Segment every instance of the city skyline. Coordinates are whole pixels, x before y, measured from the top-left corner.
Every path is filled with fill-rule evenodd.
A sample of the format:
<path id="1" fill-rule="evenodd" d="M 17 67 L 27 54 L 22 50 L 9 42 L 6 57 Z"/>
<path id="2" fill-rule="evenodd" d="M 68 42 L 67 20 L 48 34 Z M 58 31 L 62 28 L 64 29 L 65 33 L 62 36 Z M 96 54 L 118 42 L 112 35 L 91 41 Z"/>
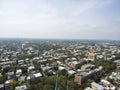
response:
<path id="1" fill-rule="evenodd" d="M 119 11 L 120 5 L 119 7 L 120 1 L 118 0 L 73 0 L 59 0 L 61 1 L 55 0 L 43 0 L 45 1 L 39 0 L 22 0 L 18 1 L 14 0 L 6 0 L 2 1 L 2 0 L 0 2 L 0 38 L 38 38 L 67 39 L 89 39 L 116 40 L 120 40 L 120 34 L 119 36 L 120 30 L 120 9 Z"/>

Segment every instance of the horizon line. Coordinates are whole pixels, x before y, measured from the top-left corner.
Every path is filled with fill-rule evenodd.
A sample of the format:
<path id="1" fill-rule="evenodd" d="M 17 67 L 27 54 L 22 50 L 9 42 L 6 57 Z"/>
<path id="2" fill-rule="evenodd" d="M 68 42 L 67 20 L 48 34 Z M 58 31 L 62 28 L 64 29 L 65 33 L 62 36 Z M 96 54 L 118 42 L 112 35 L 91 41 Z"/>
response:
<path id="1" fill-rule="evenodd" d="M 86 39 L 72 38 L 31 38 L 17 37 L 0 37 L 0 39 L 21 39 L 22 40 L 23 39 L 32 40 L 30 39 L 35 40 L 39 40 L 37 39 L 42 40 L 86 40 L 99 41 L 120 41 L 120 40 L 108 39 Z"/>

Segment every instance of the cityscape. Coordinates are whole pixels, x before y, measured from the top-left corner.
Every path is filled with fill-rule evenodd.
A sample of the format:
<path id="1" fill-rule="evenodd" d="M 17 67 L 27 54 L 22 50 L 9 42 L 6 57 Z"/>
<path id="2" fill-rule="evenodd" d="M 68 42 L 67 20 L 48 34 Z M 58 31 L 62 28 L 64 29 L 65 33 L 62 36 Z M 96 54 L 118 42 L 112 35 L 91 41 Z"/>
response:
<path id="1" fill-rule="evenodd" d="M 0 0 L 0 90 L 120 90 L 120 0 Z"/>
<path id="2" fill-rule="evenodd" d="M 115 41 L 83 40 L 51 40 L 43 39 L 45 40 L 39 39 L 7 39 L 1 39 L 0 42 L 0 90 L 119 90 L 120 88 L 120 41 Z"/>

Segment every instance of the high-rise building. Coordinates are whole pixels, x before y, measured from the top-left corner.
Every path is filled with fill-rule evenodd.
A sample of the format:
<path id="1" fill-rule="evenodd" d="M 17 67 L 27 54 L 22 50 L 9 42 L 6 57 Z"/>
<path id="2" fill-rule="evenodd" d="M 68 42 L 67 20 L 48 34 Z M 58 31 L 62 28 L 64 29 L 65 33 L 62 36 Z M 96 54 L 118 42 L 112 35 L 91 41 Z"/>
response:
<path id="1" fill-rule="evenodd" d="M 22 49 L 24 49 L 26 45 L 27 44 L 22 44 Z"/>
<path id="2" fill-rule="evenodd" d="M 95 50 L 91 49 L 90 50 L 88 53 L 88 60 L 93 61 L 95 60 L 95 56 L 94 51 Z"/>

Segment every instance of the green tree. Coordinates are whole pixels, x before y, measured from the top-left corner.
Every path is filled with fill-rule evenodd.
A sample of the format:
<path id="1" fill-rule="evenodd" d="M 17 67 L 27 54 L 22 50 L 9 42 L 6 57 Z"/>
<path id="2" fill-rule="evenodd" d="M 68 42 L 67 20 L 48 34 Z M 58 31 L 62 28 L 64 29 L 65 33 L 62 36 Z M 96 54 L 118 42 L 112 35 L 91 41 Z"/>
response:
<path id="1" fill-rule="evenodd" d="M 15 81 L 11 84 L 10 89 L 11 90 L 15 90 L 15 87 L 18 86 L 19 86 L 19 82 L 17 81 Z"/>

